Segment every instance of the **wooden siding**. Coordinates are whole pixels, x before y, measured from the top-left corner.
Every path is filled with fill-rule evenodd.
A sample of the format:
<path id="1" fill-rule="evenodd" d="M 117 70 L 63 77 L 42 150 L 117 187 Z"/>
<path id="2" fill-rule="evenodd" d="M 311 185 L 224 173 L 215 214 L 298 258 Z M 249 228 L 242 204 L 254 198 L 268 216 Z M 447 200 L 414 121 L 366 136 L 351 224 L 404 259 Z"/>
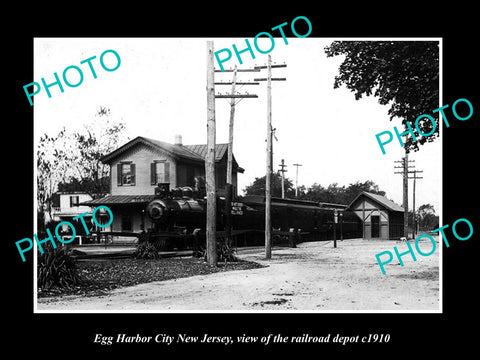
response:
<path id="1" fill-rule="evenodd" d="M 151 163 L 157 160 L 170 162 L 170 181 L 171 187 L 177 186 L 176 173 L 176 161 L 167 154 L 152 149 L 144 145 L 139 145 L 124 153 L 110 164 L 111 176 L 110 174 L 111 186 L 111 195 L 149 195 L 154 193 L 154 188 L 156 185 L 151 185 Z M 117 180 L 118 176 L 117 169 L 117 165 L 123 162 L 130 162 L 135 165 L 135 185 L 118 185 Z"/>
<path id="2" fill-rule="evenodd" d="M 189 186 L 194 187 L 194 176 L 205 176 L 205 169 L 203 165 L 196 165 L 178 162 L 177 167 L 177 186 Z"/>
<path id="3" fill-rule="evenodd" d="M 395 212 L 384 209 L 380 206 L 369 199 L 364 198 L 356 203 L 352 210 L 364 223 L 364 239 L 392 239 L 399 238 L 396 224 L 398 221 L 398 217 Z M 379 216 L 380 220 L 379 229 L 379 237 L 372 237 L 372 216 Z M 391 221 L 393 215 L 393 223 Z"/>
<path id="4" fill-rule="evenodd" d="M 205 176 L 205 168 L 203 164 L 197 164 L 174 159 L 168 154 L 141 144 L 140 144 L 123 153 L 110 164 L 111 195 L 148 195 L 153 194 L 155 185 L 151 182 L 152 170 L 152 163 L 156 161 L 165 161 L 169 163 L 169 171 L 170 187 L 185 186 L 194 186 L 193 178 L 196 176 Z M 135 185 L 123 185 L 119 184 L 118 165 L 124 163 L 130 163 L 134 165 L 135 173 Z M 226 157 L 224 156 L 222 160 L 216 164 L 216 181 L 217 189 L 221 190 L 225 188 L 226 178 Z M 234 172 L 233 177 L 234 193 L 237 194 L 237 173 Z"/>

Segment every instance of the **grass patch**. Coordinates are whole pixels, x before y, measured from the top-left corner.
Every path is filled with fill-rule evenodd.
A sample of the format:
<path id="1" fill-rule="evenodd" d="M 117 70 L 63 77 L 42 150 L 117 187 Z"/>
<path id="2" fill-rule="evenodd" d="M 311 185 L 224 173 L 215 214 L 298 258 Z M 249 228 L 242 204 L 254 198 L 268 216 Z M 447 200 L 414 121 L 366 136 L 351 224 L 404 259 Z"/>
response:
<path id="1" fill-rule="evenodd" d="M 130 258 L 124 259 L 100 260 L 86 260 L 77 262 L 77 267 L 80 283 L 77 285 L 68 289 L 56 287 L 48 290 L 38 290 L 38 298 L 51 296 L 70 295 L 76 295 L 93 296 L 104 295 L 109 291 L 118 288 L 156 281 L 163 281 L 167 280 L 228 271 L 239 270 L 244 270 L 265 267 L 255 262 L 245 261 L 241 260 L 237 262 L 218 263 L 217 267 L 211 267 L 203 259 L 193 258 L 173 258 L 151 259 L 147 260 Z"/>

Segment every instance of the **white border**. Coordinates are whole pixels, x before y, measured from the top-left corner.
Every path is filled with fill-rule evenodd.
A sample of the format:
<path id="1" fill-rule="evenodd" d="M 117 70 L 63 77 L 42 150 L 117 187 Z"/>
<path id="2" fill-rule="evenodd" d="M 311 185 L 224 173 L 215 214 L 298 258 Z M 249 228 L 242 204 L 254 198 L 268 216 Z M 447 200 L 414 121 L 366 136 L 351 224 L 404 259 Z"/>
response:
<path id="1" fill-rule="evenodd" d="M 34 275 L 33 284 L 33 301 L 34 313 L 44 314 L 42 313 L 54 314 L 61 313 L 126 314 L 151 313 L 158 314 L 242 314 L 248 313 L 261 314 L 329 314 L 333 313 L 342 314 L 393 314 L 416 313 L 416 314 L 443 313 L 443 248 L 442 244 L 443 240 L 439 234 L 439 310 L 162 310 L 52 310 L 38 310 L 37 283 L 37 245 L 34 240 L 33 255 Z M 439 41 L 439 101 L 440 107 L 443 106 L 443 37 L 369 37 L 365 38 L 359 37 L 340 37 L 336 38 L 322 37 L 315 37 L 319 39 L 349 41 Z M 36 124 L 34 120 L 34 184 L 34 205 L 33 210 L 34 214 L 34 232 L 37 228 L 37 213 L 36 209 L 37 189 L 37 169 L 36 165 L 38 144 L 36 134 Z M 439 224 L 443 227 L 443 140 L 441 123 L 439 120 L 439 135 L 442 151 L 440 186 L 440 205 Z M 35 107 L 34 109 L 34 118 L 35 120 Z"/>

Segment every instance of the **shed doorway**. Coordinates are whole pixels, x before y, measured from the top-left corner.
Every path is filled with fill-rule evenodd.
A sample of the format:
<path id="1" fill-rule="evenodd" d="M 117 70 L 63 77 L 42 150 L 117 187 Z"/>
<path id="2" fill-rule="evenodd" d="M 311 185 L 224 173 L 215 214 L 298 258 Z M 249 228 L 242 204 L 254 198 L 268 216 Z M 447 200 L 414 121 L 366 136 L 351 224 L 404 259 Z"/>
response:
<path id="1" fill-rule="evenodd" d="M 371 237 L 374 238 L 379 238 L 380 236 L 380 216 L 378 215 L 373 215 L 375 216 L 371 216 Z"/>

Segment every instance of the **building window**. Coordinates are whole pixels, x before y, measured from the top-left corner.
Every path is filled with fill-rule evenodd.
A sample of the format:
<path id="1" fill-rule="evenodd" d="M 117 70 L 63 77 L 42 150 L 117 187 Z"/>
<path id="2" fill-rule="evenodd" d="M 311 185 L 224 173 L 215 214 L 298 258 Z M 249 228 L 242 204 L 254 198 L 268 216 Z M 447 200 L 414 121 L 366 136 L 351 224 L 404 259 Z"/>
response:
<path id="1" fill-rule="evenodd" d="M 135 164 L 131 163 L 121 163 L 117 165 L 117 185 L 120 186 L 134 186 L 135 184 Z"/>
<path id="2" fill-rule="evenodd" d="M 170 167 L 168 162 L 164 161 L 154 161 L 151 165 L 151 185 L 156 185 L 159 183 L 169 183 L 170 181 Z"/>
<path id="3" fill-rule="evenodd" d="M 132 231 L 132 220 L 131 215 L 127 214 L 122 214 L 121 219 L 121 223 L 122 231 Z"/>
<path id="4" fill-rule="evenodd" d="M 79 206 L 79 196 L 77 195 L 74 195 L 70 196 L 70 207 Z"/>

